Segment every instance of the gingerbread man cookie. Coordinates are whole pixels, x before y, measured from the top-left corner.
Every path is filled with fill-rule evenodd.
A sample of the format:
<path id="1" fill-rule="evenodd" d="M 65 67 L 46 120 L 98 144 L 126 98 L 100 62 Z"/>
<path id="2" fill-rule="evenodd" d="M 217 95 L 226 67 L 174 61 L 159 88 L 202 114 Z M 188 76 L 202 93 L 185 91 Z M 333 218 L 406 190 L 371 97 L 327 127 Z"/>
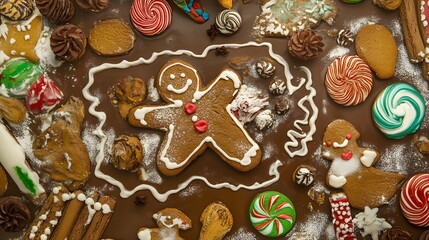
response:
<path id="1" fill-rule="evenodd" d="M 157 159 L 158 168 L 164 175 L 176 175 L 182 171 L 196 158 L 204 152 L 207 147 L 211 148 L 229 164 L 240 171 L 248 171 L 256 167 L 261 160 L 261 152 L 257 143 L 251 138 L 242 125 L 232 114 L 230 110 L 230 104 L 238 92 L 241 84 L 241 78 L 232 69 L 225 69 L 207 86 L 203 88 L 201 79 L 196 69 L 188 63 L 178 60 L 174 60 L 166 63 L 159 72 L 156 85 L 160 95 L 167 104 L 159 106 L 151 105 L 143 105 L 132 108 L 128 115 L 128 120 L 131 125 L 139 127 L 158 129 L 166 131 Z"/>
<path id="2" fill-rule="evenodd" d="M 184 240 L 179 235 L 179 230 L 187 230 L 192 227 L 192 223 L 190 219 L 184 213 L 179 210 L 175 208 L 166 208 L 158 212 L 153 215 L 154 221 L 155 219 L 159 228 L 148 228 L 144 227 L 140 228 L 137 235 L 140 240 L 152 239 L 153 240 L 160 240 L 168 238 L 174 240 Z"/>
<path id="3" fill-rule="evenodd" d="M 328 185 L 335 188 L 342 188 L 347 196 L 352 207 L 362 209 L 366 206 L 371 208 L 379 206 L 386 203 L 393 197 L 396 191 L 398 183 L 405 177 L 398 173 L 392 173 L 384 172 L 373 167 L 378 161 L 380 156 L 378 152 L 369 148 L 360 148 L 356 141 L 360 138 L 360 134 L 351 123 L 341 119 L 333 121 L 329 124 L 324 134 L 322 154 L 324 158 L 332 161 L 326 180 Z"/>

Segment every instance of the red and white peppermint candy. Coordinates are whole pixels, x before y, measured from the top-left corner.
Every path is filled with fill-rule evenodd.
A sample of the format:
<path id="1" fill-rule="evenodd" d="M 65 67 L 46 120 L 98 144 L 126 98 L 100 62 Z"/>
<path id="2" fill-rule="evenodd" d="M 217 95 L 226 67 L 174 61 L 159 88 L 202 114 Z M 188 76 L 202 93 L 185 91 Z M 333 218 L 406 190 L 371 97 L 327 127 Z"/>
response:
<path id="1" fill-rule="evenodd" d="M 400 204 L 403 214 L 408 220 L 411 223 L 417 226 L 422 227 L 429 227 L 429 173 L 424 173 L 422 174 L 417 174 L 410 178 L 402 188 L 400 200 Z"/>
<path id="2" fill-rule="evenodd" d="M 144 35 L 151 36 L 159 34 L 163 32 L 170 26 L 172 19 L 172 10 L 170 6 L 166 0 L 134 0 L 131 9 L 130 8 L 131 21 L 134 26 L 138 31 Z"/>
<path id="3" fill-rule="evenodd" d="M 346 196 L 344 193 L 336 193 L 331 195 L 330 200 L 332 214 L 334 227 L 337 240 L 353 240 L 357 239 L 354 232 L 354 228 L 351 214 L 350 205 Z"/>
<path id="4" fill-rule="evenodd" d="M 371 91 L 373 82 L 372 77 L 372 73 L 369 67 L 362 59 L 357 56 L 347 55 L 336 59 L 332 62 L 328 68 L 325 79 L 325 85 L 328 93 L 333 100 L 337 103 L 346 106 L 351 106 L 356 105 L 364 101 Z"/>

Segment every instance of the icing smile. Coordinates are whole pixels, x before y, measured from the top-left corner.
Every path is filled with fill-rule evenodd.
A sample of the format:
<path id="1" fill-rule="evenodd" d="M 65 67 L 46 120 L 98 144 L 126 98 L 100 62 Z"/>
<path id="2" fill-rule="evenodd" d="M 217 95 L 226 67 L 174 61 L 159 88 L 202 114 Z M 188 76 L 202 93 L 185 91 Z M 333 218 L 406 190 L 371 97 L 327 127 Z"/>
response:
<path id="1" fill-rule="evenodd" d="M 187 91 L 190 86 L 191 86 L 193 81 L 190 79 L 189 78 L 186 82 L 186 83 L 182 88 L 178 89 L 174 88 L 170 83 L 167 87 L 167 90 L 174 92 L 178 94 L 181 94 Z"/>

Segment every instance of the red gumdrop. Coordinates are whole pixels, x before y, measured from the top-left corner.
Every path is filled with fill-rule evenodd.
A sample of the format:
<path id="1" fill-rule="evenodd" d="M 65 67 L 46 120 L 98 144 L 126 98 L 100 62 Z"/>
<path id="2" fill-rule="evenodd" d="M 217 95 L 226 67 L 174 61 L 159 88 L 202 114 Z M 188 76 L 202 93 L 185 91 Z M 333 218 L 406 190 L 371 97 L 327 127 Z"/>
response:
<path id="1" fill-rule="evenodd" d="M 199 120 L 195 122 L 194 125 L 195 130 L 199 133 L 203 133 L 207 130 L 209 125 L 207 121 L 205 120 Z"/>
<path id="2" fill-rule="evenodd" d="M 190 102 L 188 103 L 186 103 L 184 107 L 184 110 L 186 114 L 190 115 L 195 113 L 197 108 L 195 104 Z"/>
<path id="3" fill-rule="evenodd" d="M 43 112 L 47 112 L 51 110 L 60 103 L 64 96 L 60 89 L 58 88 L 52 80 L 42 74 L 39 79 L 31 85 L 27 92 L 26 97 L 26 104 L 27 108 L 31 113 L 36 114 Z"/>

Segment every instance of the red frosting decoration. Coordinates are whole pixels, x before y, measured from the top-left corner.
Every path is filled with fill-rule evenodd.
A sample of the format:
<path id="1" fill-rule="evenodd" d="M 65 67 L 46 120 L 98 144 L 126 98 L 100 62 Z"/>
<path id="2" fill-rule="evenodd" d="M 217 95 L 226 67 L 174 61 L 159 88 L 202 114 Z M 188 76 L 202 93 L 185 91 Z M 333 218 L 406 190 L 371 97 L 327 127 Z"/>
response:
<path id="1" fill-rule="evenodd" d="M 327 141 L 326 144 L 329 148 L 330 147 L 334 144 L 330 141 Z"/>
<path id="2" fill-rule="evenodd" d="M 352 136 L 351 134 L 347 134 L 346 137 L 347 140 L 349 140 L 353 137 Z"/>
<path id="3" fill-rule="evenodd" d="M 352 158 L 353 154 L 354 153 L 350 150 L 341 154 L 341 158 L 344 160 L 350 160 Z"/>
<path id="4" fill-rule="evenodd" d="M 26 97 L 26 102 L 27 108 L 31 113 L 36 114 L 43 112 L 47 112 L 54 108 L 54 107 L 60 103 L 64 96 L 60 89 L 58 88 L 52 80 L 42 74 L 39 79 L 31 85 L 27 92 Z"/>
<path id="5" fill-rule="evenodd" d="M 203 133 L 207 130 L 209 125 L 207 121 L 205 120 L 199 120 L 195 122 L 194 125 L 195 130 L 199 133 Z"/>
<path id="6" fill-rule="evenodd" d="M 187 103 L 186 103 L 184 107 L 184 110 L 186 114 L 190 115 L 195 113 L 197 108 L 195 104 L 193 103 L 189 103 L 191 102 Z"/>

